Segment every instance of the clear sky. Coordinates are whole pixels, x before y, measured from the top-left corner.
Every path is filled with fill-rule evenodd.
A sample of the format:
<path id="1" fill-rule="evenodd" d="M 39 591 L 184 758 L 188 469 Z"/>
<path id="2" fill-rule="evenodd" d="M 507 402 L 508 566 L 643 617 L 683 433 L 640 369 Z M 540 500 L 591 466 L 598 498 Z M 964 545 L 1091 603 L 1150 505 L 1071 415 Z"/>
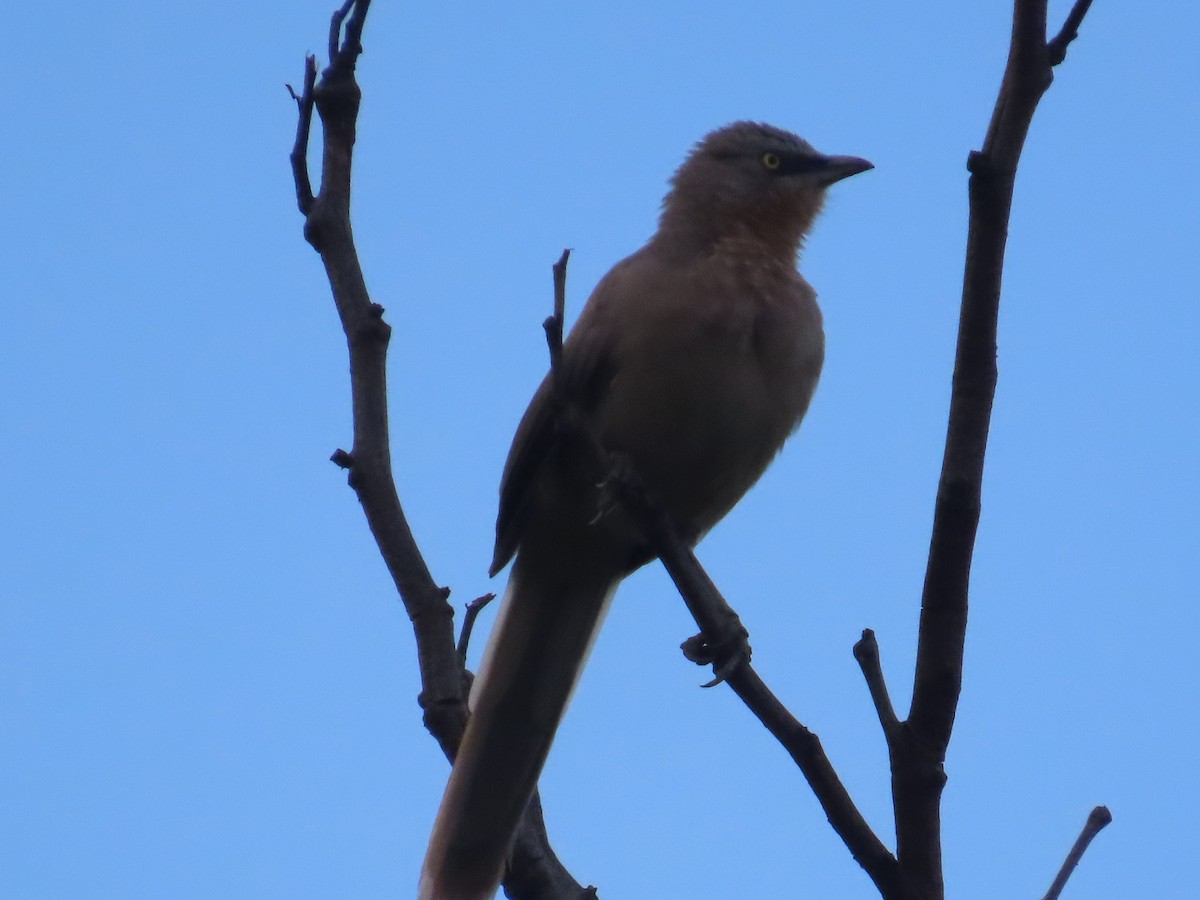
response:
<path id="1" fill-rule="evenodd" d="M 304 52 L 323 51 L 331 0 L 247 4 L 66 3 L 24 15 L 7 47 L 0 247 L 0 430 L 6 449 L 0 577 L 0 891 L 5 898 L 408 897 L 448 767 L 420 723 L 412 632 L 332 450 L 350 444 L 346 351 L 318 258 L 303 240 L 287 162 L 295 113 L 282 84 L 301 80 Z M 1001 2 L 403 4 L 376 0 L 366 28 L 354 217 L 368 284 L 395 328 L 390 365 L 394 459 L 403 502 L 434 574 L 460 604 L 503 583 L 487 581 L 498 476 L 515 423 L 547 365 L 540 323 L 550 307 L 550 263 L 569 245 L 573 311 L 605 270 L 650 235 L 666 180 L 694 139 L 724 122 L 753 117 L 800 132 L 820 149 L 869 157 L 877 169 L 836 186 L 800 265 L 821 296 L 829 336 L 826 370 L 808 419 L 767 476 L 700 548 L 700 556 L 750 628 L 758 670 L 822 741 L 869 821 L 892 843 L 885 747 L 850 648 L 864 626 L 876 629 L 896 703 L 907 708 L 921 583 L 946 414 L 965 232 L 965 155 L 982 141 L 1006 54 L 1010 3 Z M 1197 662 L 1197 209 L 1197 14 L 1191 5 L 1097 2 L 1034 123 L 1018 179 L 1000 327 L 1000 375 L 974 576 L 964 693 L 948 762 L 944 831 L 948 888 L 958 898 L 1041 897 L 1092 805 L 1106 802 L 1115 814 L 1067 890 L 1074 898 L 1195 897 L 1200 689 Z M 786 756 L 727 689 L 700 690 L 705 678 L 676 648 L 695 629 L 663 573 L 652 565 L 623 586 L 542 779 L 552 840 L 573 873 L 612 900 L 875 896 Z"/>

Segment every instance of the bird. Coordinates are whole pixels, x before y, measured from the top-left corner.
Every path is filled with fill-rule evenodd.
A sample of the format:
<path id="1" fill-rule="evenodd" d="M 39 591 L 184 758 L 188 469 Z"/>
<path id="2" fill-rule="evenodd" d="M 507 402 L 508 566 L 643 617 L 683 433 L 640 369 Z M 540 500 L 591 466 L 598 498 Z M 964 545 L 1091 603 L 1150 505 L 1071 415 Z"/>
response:
<path id="1" fill-rule="evenodd" d="M 562 346 L 560 364 L 542 381 L 519 424 L 502 475 L 491 576 L 513 561 L 506 592 L 469 697 L 470 715 L 433 828 L 419 882 L 419 900 L 491 900 L 502 878 L 505 859 L 586 658 L 620 581 L 654 557 L 633 519 L 605 493 L 604 461 L 558 421 L 563 398 L 584 418 L 604 449 L 626 462 L 649 501 L 688 545 L 695 545 L 758 480 L 808 410 L 824 361 L 824 331 L 815 292 L 796 269 L 800 250 L 832 184 L 874 167 L 862 157 L 824 155 L 794 133 L 763 123 L 742 120 L 712 131 L 696 143 L 672 177 L 655 233 L 642 248 L 615 265 L 598 283 Z"/>

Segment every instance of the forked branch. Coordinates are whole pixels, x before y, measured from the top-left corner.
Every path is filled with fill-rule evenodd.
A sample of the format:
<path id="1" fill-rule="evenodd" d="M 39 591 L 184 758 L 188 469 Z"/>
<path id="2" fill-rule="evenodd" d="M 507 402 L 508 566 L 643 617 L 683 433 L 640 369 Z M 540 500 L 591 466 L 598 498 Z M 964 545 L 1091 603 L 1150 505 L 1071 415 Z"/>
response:
<path id="1" fill-rule="evenodd" d="M 1062 61 L 1091 1 L 1077 1 L 1053 47 L 1047 39 L 1047 0 L 1015 0 L 1009 58 L 983 147 L 968 158 L 970 215 L 962 300 L 949 420 L 923 594 L 913 695 L 908 720 L 888 734 L 897 834 L 897 854 L 902 868 L 930 899 L 943 897 L 940 802 L 945 776 L 943 766 L 959 699 L 968 608 L 969 575 L 980 511 L 983 468 L 996 381 L 997 323 L 1003 266 L 1015 177 L 1024 142 L 1038 104 L 1053 80 L 1053 66 Z"/>
<path id="2" fill-rule="evenodd" d="M 296 98 L 299 113 L 296 140 L 291 155 L 298 205 L 305 218 L 304 234 L 323 261 L 349 349 L 354 435 L 351 451 L 337 450 L 331 459 L 349 472 L 349 483 L 357 494 L 378 547 L 414 627 L 422 685 L 421 700 L 426 726 L 449 758 L 453 759 L 468 719 L 465 698 L 466 672 L 457 652 L 448 590 L 436 585 L 417 546 L 399 501 L 391 467 L 387 409 L 386 355 L 392 329 L 382 318 L 383 308 L 370 300 L 353 240 L 350 222 L 351 167 L 360 97 L 355 71 L 369 0 L 347 0 L 332 16 L 329 38 L 330 64 L 317 80 L 315 58 L 306 58 L 304 89 Z M 573 879 L 551 851 L 536 795 L 520 826 L 505 882 L 510 896 L 518 900 L 559 900 L 592 896 Z M 321 119 L 323 135 L 320 191 L 314 196 L 309 180 L 307 154 L 314 107 Z"/>

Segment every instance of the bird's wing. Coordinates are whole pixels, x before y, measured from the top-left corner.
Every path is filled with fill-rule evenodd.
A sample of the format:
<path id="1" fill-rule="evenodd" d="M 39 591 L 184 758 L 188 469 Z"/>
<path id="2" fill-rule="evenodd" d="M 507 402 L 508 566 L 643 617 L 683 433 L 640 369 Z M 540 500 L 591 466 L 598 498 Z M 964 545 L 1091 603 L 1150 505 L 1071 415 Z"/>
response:
<path id="1" fill-rule="evenodd" d="M 506 463 L 501 481 L 494 556 L 489 572 L 493 575 L 505 566 L 515 553 L 520 542 L 523 521 L 531 491 L 560 442 L 560 432 L 557 426 L 557 406 L 552 376 L 548 374 L 535 393 L 517 429 Z M 602 281 L 585 307 L 577 325 L 564 343 L 560 371 L 565 395 L 584 416 L 594 412 L 601 402 L 615 371 L 613 332 L 607 325 L 607 308 L 610 304 L 604 302 L 605 281 Z"/>

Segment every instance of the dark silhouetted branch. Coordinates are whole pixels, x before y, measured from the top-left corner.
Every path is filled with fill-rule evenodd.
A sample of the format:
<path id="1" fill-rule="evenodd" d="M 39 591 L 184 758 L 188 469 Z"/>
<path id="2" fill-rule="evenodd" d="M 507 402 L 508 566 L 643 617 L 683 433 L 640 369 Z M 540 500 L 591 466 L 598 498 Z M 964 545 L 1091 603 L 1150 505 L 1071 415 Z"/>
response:
<path id="1" fill-rule="evenodd" d="M 306 58 L 304 89 L 297 100 L 299 115 L 296 142 L 291 155 L 298 205 L 305 217 L 304 236 L 321 255 L 347 342 L 350 358 L 353 430 L 353 449 L 336 451 L 331 460 L 349 472 L 348 480 L 363 507 L 368 524 L 414 628 L 422 686 L 420 699 L 426 726 L 449 759 L 453 759 L 467 722 L 466 690 L 467 674 L 456 650 L 448 589 L 436 585 L 416 544 L 399 501 L 391 467 L 388 421 L 386 359 L 392 328 L 383 320 L 383 308 L 370 301 L 350 226 L 351 166 L 361 92 L 354 76 L 369 0 L 349 0 L 332 15 L 329 39 L 330 63 L 317 82 L 315 58 Z M 509 880 L 522 887 L 507 889 L 514 900 L 561 900 L 565 897 L 585 897 L 585 892 L 563 867 L 549 847 L 536 795 L 519 831 Z M 320 191 L 314 196 L 309 181 L 307 155 L 313 107 L 321 118 L 323 137 Z"/>
<path id="2" fill-rule="evenodd" d="M 865 629 L 860 640 L 853 646 L 853 653 L 860 666 L 867 684 L 874 707 L 885 734 L 890 737 L 901 724 L 894 710 L 883 674 L 878 645 L 874 632 L 870 629 Z"/>
<path id="3" fill-rule="evenodd" d="M 1048 47 L 1051 65 L 1056 66 L 1062 63 L 1065 59 L 1068 47 L 1078 36 L 1078 29 L 1093 0 L 1076 0 L 1063 25 L 1058 34 L 1049 42 Z"/>
<path id="4" fill-rule="evenodd" d="M 475 622 L 480 612 L 495 599 L 496 594 L 489 592 L 477 598 L 466 605 L 461 629 L 457 646 L 457 651 L 461 661 L 465 665 L 469 645 Z"/>
<path id="5" fill-rule="evenodd" d="M 945 779 L 943 765 L 959 701 L 968 606 L 969 575 L 979 517 L 983 467 L 996 380 L 996 335 L 1002 273 L 1015 176 L 1023 145 L 1039 100 L 1051 84 L 1054 60 L 1046 37 L 1047 0 L 1015 0 L 1009 58 L 983 147 L 968 158 L 970 215 L 962 302 L 949 421 L 923 594 L 914 689 L 908 719 L 889 742 L 892 760 L 898 860 L 904 870 L 931 899 L 943 897 L 940 814 L 940 798 Z M 1063 47 L 1073 37 L 1087 9 L 1086 1 L 1075 6 L 1061 40 Z"/>
<path id="6" fill-rule="evenodd" d="M 1099 832 L 1112 822 L 1111 812 L 1104 806 L 1097 806 L 1090 813 L 1077 839 L 1068 854 L 1059 872 L 1043 900 L 1058 900 L 1064 887 L 1078 865 L 1089 845 Z"/>

